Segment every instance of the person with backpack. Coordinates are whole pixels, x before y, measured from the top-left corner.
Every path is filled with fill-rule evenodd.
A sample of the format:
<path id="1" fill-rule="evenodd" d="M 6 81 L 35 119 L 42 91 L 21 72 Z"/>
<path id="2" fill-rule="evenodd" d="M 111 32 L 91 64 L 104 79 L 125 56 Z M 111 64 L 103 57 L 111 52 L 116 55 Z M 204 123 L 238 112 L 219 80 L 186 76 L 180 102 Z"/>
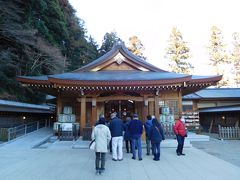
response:
<path id="1" fill-rule="evenodd" d="M 162 127 L 161 125 L 156 118 L 152 120 L 152 125 L 150 130 L 149 137 L 151 140 L 153 153 L 154 157 L 153 160 L 158 161 L 160 160 L 160 145 L 162 140 L 165 140 L 164 132 Z"/>

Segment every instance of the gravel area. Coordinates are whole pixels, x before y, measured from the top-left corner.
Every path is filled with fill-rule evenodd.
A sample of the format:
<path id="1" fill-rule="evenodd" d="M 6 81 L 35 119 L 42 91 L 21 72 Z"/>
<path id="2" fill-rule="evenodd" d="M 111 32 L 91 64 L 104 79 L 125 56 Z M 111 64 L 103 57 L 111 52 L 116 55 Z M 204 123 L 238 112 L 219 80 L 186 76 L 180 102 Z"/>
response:
<path id="1" fill-rule="evenodd" d="M 209 135 L 211 136 L 210 141 L 206 142 L 191 142 L 193 146 L 194 147 L 204 151 L 214 156 L 231 163 L 232 164 L 237 166 L 240 167 L 240 140 L 220 140 L 213 137 L 217 137 L 214 135 Z"/>

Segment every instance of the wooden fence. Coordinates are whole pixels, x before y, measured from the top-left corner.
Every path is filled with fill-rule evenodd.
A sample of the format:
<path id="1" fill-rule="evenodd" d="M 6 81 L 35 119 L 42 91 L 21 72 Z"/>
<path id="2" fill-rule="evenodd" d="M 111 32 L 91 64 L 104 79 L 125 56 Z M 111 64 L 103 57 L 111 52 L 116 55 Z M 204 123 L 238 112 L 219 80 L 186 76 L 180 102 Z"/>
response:
<path id="1" fill-rule="evenodd" d="M 219 132 L 219 138 L 222 139 L 240 139 L 240 128 L 238 127 L 221 127 L 220 125 L 218 126 Z"/>

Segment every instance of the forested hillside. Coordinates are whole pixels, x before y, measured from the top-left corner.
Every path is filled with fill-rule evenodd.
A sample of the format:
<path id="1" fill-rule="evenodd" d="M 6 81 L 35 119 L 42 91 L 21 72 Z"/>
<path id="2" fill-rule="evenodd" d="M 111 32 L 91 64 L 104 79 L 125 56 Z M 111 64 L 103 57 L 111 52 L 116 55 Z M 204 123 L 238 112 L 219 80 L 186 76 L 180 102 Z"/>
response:
<path id="1" fill-rule="evenodd" d="M 0 99 L 7 99 L 31 102 L 39 102 L 43 96 L 35 93 L 30 89 L 21 87 L 16 81 L 14 77 L 21 75 L 43 75 L 70 71 L 88 63 L 98 57 L 97 45 L 91 37 L 89 39 L 86 35 L 87 30 L 84 26 L 84 22 L 80 19 L 76 17 L 74 10 L 67 0 L 0 0 L 0 85 Z"/>

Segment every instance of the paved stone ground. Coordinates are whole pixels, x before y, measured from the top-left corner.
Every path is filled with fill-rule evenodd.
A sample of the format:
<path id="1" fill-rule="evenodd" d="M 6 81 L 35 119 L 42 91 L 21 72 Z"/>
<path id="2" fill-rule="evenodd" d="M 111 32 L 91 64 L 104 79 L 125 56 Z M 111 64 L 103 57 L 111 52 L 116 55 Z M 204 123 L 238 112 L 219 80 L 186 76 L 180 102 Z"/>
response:
<path id="1" fill-rule="evenodd" d="M 0 180 L 83 180 L 92 180 L 96 179 L 113 180 L 153 180 L 157 179 L 170 180 L 176 179 L 193 180 L 240 180 L 240 168 L 209 154 L 195 148 L 186 148 L 185 150 L 186 156 L 176 156 L 175 152 L 175 148 L 162 148 L 161 153 L 161 161 L 156 162 L 152 160 L 152 156 L 143 156 L 143 161 L 132 160 L 130 154 L 124 154 L 124 160 L 120 162 L 115 162 L 111 160 L 111 156 L 108 152 L 106 166 L 106 172 L 102 175 L 95 175 L 94 165 L 95 155 L 93 151 L 86 149 L 73 149 L 71 146 L 72 142 L 61 142 L 57 141 L 47 148 L 36 149 L 32 147 L 47 138 L 52 133 L 47 130 L 40 130 L 40 131 L 27 136 L 14 142 L 0 146 Z M 143 151 L 145 155 L 145 149 Z"/>
<path id="2" fill-rule="evenodd" d="M 222 159 L 231 163 L 239 167 L 240 167 L 240 140 L 219 140 L 214 138 L 210 138 L 210 141 L 206 142 L 192 142 L 192 144 L 193 146 L 218 158 Z"/>

